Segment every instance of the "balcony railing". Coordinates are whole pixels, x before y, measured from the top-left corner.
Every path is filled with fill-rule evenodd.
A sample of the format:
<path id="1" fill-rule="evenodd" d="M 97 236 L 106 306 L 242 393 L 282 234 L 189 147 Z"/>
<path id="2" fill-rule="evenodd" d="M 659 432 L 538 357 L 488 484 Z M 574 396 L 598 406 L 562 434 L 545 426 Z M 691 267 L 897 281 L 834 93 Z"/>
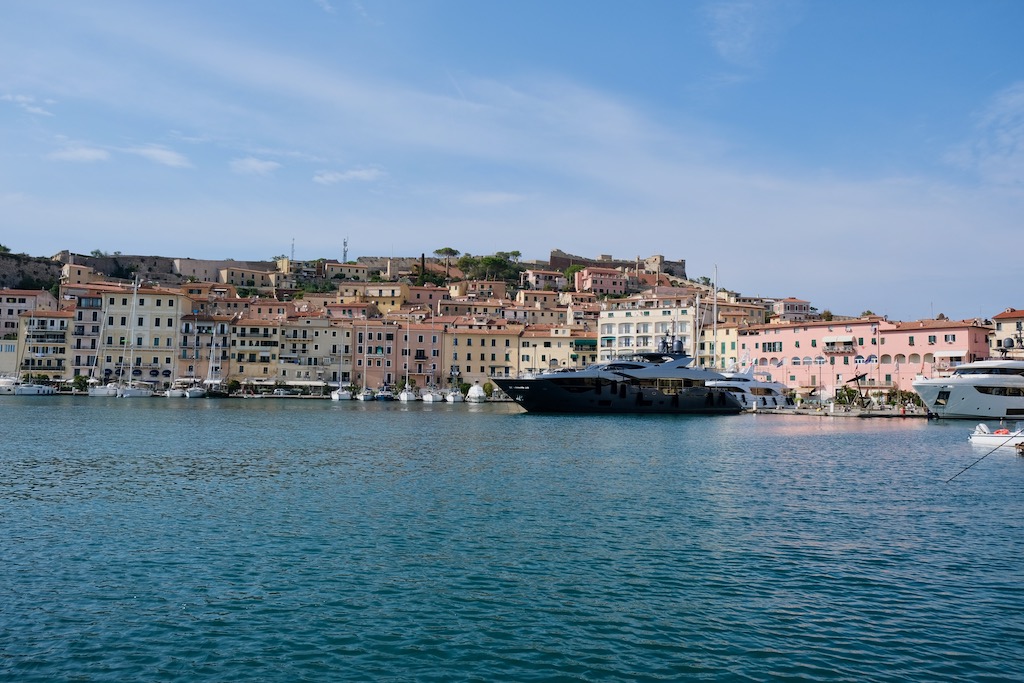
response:
<path id="1" fill-rule="evenodd" d="M 856 348 L 852 345 L 827 345 L 823 348 L 822 352 L 826 354 L 852 354 L 856 353 Z"/>

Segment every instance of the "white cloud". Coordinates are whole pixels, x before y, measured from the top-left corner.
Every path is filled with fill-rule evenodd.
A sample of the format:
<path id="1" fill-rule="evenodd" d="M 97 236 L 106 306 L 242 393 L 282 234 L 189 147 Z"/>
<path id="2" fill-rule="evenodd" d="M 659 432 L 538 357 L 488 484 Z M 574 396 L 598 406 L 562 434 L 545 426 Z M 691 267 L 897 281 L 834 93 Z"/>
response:
<path id="1" fill-rule="evenodd" d="M 233 172 L 240 174 L 255 175 L 260 175 L 264 176 L 269 175 L 282 165 L 273 161 L 259 159 L 252 157 L 245 157 L 247 158 L 235 159 L 230 162 L 230 166 Z"/>
<path id="2" fill-rule="evenodd" d="M 315 3 L 324 11 L 331 14 L 335 13 L 335 9 L 328 0 L 314 0 Z"/>
<path id="3" fill-rule="evenodd" d="M 0 101 L 12 102 L 25 111 L 31 114 L 45 116 L 54 116 L 51 112 L 43 108 L 37 104 L 35 98 L 31 96 L 19 95 L 7 95 L 0 96 Z M 53 100 L 47 100 L 47 104 L 52 104 Z"/>
<path id="4" fill-rule="evenodd" d="M 163 165 L 176 168 L 187 168 L 192 166 L 185 156 L 175 151 L 159 145 L 149 145 L 141 147 L 127 148 L 125 152 L 141 156 L 154 162 Z"/>
<path id="5" fill-rule="evenodd" d="M 977 115 L 973 137 L 951 151 L 946 157 L 949 162 L 962 168 L 976 172 L 987 181 L 997 185 L 1019 186 L 1024 184 L 1024 82 L 1017 82 L 997 93 Z"/>
<path id="6" fill-rule="evenodd" d="M 349 182 L 354 181 L 369 182 L 377 180 L 385 176 L 384 172 L 378 169 L 354 169 L 347 171 L 320 171 L 315 174 L 313 178 L 314 182 L 325 185 L 330 185 L 342 182 Z"/>
<path id="7" fill-rule="evenodd" d="M 52 152 L 46 156 L 48 159 L 60 161 L 83 162 L 90 162 L 105 161 L 109 159 L 110 155 L 108 151 L 103 149 L 81 145 L 74 145 Z"/>

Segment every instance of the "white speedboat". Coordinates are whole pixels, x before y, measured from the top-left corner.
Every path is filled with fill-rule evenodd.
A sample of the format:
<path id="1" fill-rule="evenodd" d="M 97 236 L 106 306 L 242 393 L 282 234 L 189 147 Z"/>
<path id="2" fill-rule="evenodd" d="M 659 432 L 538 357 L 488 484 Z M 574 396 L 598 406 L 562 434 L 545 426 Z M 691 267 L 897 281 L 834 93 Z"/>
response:
<path id="1" fill-rule="evenodd" d="M 20 384 L 20 380 L 14 377 L 6 376 L 2 376 L 0 379 L 0 395 L 15 395 L 15 388 Z"/>
<path id="2" fill-rule="evenodd" d="M 796 402 L 792 397 L 787 386 L 779 382 L 758 378 L 754 365 L 749 365 L 742 371 L 721 373 L 726 379 L 705 381 L 705 386 L 727 390 L 734 394 L 745 410 L 786 409 L 796 409 Z"/>
<path id="3" fill-rule="evenodd" d="M 959 365 L 949 377 L 926 378 L 920 375 L 912 383 L 912 387 L 920 396 L 927 410 L 939 418 L 964 418 L 983 419 L 1024 418 L 1024 360 L 984 360 Z"/>
<path id="4" fill-rule="evenodd" d="M 464 400 L 469 403 L 485 403 L 487 400 L 487 396 L 482 386 L 475 382 L 468 390 Z"/>
<path id="5" fill-rule="evenodd" d="M 1001 427 L 994 429 L 983 423 L 979 423 L 973 432 L 968 435 L 969 442 L 973 445 L 983 446 L 993 448 L 1003 447 L 1014 448 L 1024 444 L 1024 430 L 1019 423 L 1012 429 Z"/>

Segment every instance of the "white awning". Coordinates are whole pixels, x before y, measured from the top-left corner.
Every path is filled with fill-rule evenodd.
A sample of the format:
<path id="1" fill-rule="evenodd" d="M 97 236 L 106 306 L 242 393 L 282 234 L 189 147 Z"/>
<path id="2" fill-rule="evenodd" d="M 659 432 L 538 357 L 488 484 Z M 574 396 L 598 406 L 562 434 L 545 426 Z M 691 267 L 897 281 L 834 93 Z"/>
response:
<path id="1" fill-rule="evenodd" d="M 959 357 L 963 357 L 968 354 L 967 350 L 963 349 L 958 349 L 954 350 L 943 350 L 934 352 L 933 356 L 937 358 Z"/>
<path id="2" fill-rule="evenodd" d="M 841 335 L 839 336 L 827 336 L 823 337 L 823 342 L 827 344 L 830 343 L 853 343 L 854 339 L 853 335 Z"/>

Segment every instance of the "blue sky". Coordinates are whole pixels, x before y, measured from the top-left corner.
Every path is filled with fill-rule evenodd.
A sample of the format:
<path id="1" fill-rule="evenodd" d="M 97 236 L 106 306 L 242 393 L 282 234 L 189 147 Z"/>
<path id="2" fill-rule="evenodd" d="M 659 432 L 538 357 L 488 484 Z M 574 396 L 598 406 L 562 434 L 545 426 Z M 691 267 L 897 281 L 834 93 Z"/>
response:
<path id="1" fill-rule="evenodd" d="M 472 255 L 517 250 L 527 259 L 546 258 L 551 249 L 628 258 L 656 254 L 686 261 L 690 277 L 717 275 L 720 286 L 751 295 L 801 297 L 820 309 L 854 315 L 868 309 L 895 319 L 990 316 L 1009 306 L 1022 307 L 1020 239 L 1024 207 L 1024 3 L 1014 0 L 859 2 L 748 1 L 690 2 L 375 0 L 99 0 L 87 3 L 47 0 L 4 0 L 0 5 L 0 242 L 17 252 L 47 256 L 63 249 L 206 258 L 264 259 L 293 251 L 298 259 L 341 258 L 343 237 L 349 239 L 349 256 L 429 254 L 447 245 Z"/>

